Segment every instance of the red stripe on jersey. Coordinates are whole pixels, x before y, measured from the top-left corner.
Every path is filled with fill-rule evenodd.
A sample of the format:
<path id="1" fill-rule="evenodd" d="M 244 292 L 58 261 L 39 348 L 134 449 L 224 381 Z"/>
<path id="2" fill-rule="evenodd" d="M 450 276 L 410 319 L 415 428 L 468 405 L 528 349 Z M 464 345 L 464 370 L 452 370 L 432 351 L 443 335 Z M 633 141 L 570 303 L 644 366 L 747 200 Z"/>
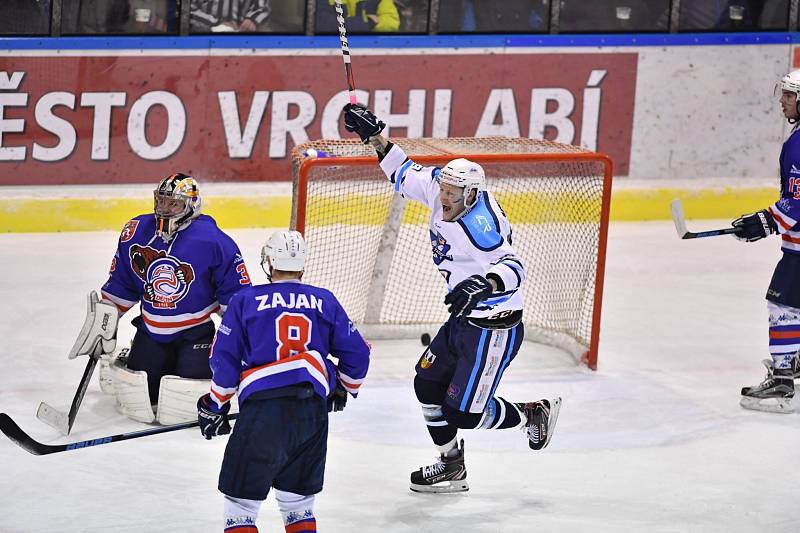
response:
<path id="1" fill-rule="evenodd" d="M 785 339 L 796 338 L 800 339 L 800 331 L 770 331 L 768 336 L 772 339 Z"/>
<path id="2" fill-rule="evenodd" d="M 243 381 L 252 373 L 268 367 L 279 365 L 300 360 L 304 360 L 316 369 L 322 374 L 327 377 L 327 372 L 325 367 L 315 358 L 307 353 L 303 352 L 277 361 L 249 369 L 241 374 L 240 381 Z"/>
<path id="3" fill-rule="evenodd" d="M 210 393 L 214 395 L 214 397 L 218 399 L 219 403 L 224 403 L 228 401 L 234 394 L 221 395 L 215 391 L 216 390 L 211 389 Z"/>
<path id="4" fill-rule="evenodd" d="M 259 532 L 256 526 L 246 525 L 248 526 L 236 526 L 229 528 L 227 528 L 223 531 L 226 533 L 259 533 Z"/>
<path id="5" fill-rule="evenodd" d="M 218 305 L 217 307 L 208 313 L 200 317 L 183 321 L 171 322 L 162 322 L 149 319 L 143 314 L 141 315 L 144 322 L 149 325 L 161 328 L 170 328 L 194 325 L 201 323 L 209 319 L 211 315 L 219 309 Z"/>
<path id="6" fill-rule="evenodd" d="M 776 214 L 772 207 L 771 206 L 768 210 L 774 220 L 783 227 L 786 231 L 790 230 L 792 226 L 791 226 L 787 224 L 783 221 L 782 217 Z"/>

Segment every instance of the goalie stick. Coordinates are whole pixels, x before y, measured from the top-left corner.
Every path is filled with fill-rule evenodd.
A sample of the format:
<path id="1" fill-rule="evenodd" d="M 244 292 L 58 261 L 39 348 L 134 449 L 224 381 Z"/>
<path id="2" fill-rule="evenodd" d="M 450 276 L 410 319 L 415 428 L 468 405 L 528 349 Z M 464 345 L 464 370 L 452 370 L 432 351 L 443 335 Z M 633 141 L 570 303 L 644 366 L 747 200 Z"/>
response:
<path id="1" fill-rule="evenodd" d="M 684 239 L 689 239 L 709 237 L 730 234 L 734 234 L 738 229 L 733 227 L 714 230 L 710 230 L 701 232 L 692 232 L 688 231 L 686 226 L 682 204 L 679 199 L 674 199 L 671 203 L 671 208 L 672 216 L 679 238 Z"/>
<path id="2" fill-rule="evenodd" d="M 33 455 L 44 455 L 98 446 L 106 444 L 186 429 L 199 426 L 197 421 L 183 423 L 120 434 L 63 444 L 50 445 L 36 441 L 17 425 L 10 416 L 4 413 L 0 413 L 0 431 L 18 445 Z M 238 412 L 228 416 L 229 421 L 237 418 Z"/>
<path id="3" fill-rule="evenodd" d="M 68 413 L 64 413 L 44 402 L 40 403 L 36 415 L 38 419 L 54 428 L 65 435 L 69 435 L 77 414 L 98 361 L 97 357 L 90 355 L 82 377 L 77 390 L 74 396 Z"/>

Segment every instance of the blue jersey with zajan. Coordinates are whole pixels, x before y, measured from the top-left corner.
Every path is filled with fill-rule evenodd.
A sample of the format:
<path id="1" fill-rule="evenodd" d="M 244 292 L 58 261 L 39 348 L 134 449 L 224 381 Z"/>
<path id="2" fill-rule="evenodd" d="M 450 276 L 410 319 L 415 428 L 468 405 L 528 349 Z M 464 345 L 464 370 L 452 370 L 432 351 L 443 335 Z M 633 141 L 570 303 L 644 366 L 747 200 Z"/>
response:
<path id="1" fill-rule="evenodd" d="M 213 312 L 223 312 L 233 294 L 239 290 L 250 285 L 250 279 L 240 252 L 234 241 L 217 226 L 213 218 L 202 214 L 190 224 L 176 233 L 168 244 L 155 235 L 156 223 L 153 214 L 137 216 L 126 223 L 121 233 L 108 278 L 102 289 L 103 298 L 112 301 L 122 313 L 141 301 L 141 328 L 158 342 L 168 342 L 177 339 L 183 331 L 211 321 Z"/>
<path id="2" fill-rule="evenodd" d="M 211 397 L 221 408 L 237 392 L 240 404 L 256 391 L 278 388 L 308 382 L 321 397 L 327 397 L 339 381 L 350 394 L 356 396 L 368 370 L 370 348 L 350 320 L 336 297 L 328 290 L 292 280 L 286 280 L 251 287 L 238 292 L 230 302 L 212 346 L 210 364 L 212 371 Z M 330 356 L 339 359 L 336 364 Z"/>

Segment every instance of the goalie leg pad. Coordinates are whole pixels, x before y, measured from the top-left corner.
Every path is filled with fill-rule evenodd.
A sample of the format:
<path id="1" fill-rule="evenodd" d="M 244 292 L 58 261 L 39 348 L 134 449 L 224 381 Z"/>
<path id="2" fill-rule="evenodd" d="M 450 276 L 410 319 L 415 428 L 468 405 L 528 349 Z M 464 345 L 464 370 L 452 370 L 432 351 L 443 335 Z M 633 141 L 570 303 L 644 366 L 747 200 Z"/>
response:
<path id="1" fill-rule="evenodd" d="M 155 418 L 149 395 L 147 375 L 146 371 L 133 371 L 126 368 L 121 360 L 117 359 L 110 367 L 113 381 L 113 386 L 118 408 L 125 415 L 134 420 L 146 423 L 152 423 Z"/>
<path id="2" fill-rule="evenodd" d="M 115 305 L 104 301 L 100 301 L 96 292 L 92 290 L 87 297 L 87 314 L 80 333 L 68 355 L 69 360 L 82 355 L 95 356 L 106 353 L 112 353 L 116 346 L 116 339 L 119 315 Z"/>
<path id="3" fill-rule="evenodd" d="M 129 348 L 123 348 L 112 354 L 105 354 L 98 359 L 98 381 L 102 392 L 109 395 L 115 395 L 113 384 L 113 376 L 111 368 L 115 361 L 120 360 L 123 367 L 129 351 Z"/>
<path id="4" fill-rule="evenodd" d="M 197 402 L 199 398 L 210 390 L 211 381 L 203 379 L 189 379 L 171 375 L 166 375 L 161 378 L 160 383 L 157 412 L 157 420 L 160 424 L 169 425 L 190 421 L 197 419 Z"/>

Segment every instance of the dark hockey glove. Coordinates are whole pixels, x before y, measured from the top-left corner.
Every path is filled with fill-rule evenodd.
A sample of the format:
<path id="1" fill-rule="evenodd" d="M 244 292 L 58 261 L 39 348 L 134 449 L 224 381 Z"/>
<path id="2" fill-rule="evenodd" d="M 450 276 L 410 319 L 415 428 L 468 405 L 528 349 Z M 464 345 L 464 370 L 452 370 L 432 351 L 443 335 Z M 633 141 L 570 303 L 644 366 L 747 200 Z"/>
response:
<path id="1" fill-rule="evenodd" d="M 327 400 L 328 404 L 328 412 L 335 412 L 342 411 L 346 405 L 348 394 L 339 381 L 331 394 L 329 395 Z"/>
<path id="2" fill-rule="evenodd" d="M 367 107 L 362 104 L 352 104 L 348 103 L 343 108 L 345 129 L 350 132 L 354 132 L 358 134 L 364 144 L 368 144 L 370 137 L 380 134 L 385 127 L 385 123 L 378 119 Z"/>
<path id="3" fill-rule="evenodd" d="M 764 238 L 773 233 L 778 233 L 777 225 L 771 214 L 766 210 L 762 210 L 755 213 L 743 216 L 733 221 L 732 226 L 736 229 L 734 236 L 739 240 L 748 242 L 752 242 Z"/>
<path id="4" fill-rule="evenodd" d="M 222 409 L 218 408 L 216 404 L 211 401 L 209 392 L 198 399 L 197 406 L 199 427 L 203 436 L 208 440 L 215 436 L 224 435 L 230 433 L 231 429 L 227 416 L 230 409 L 230 403 L 226 403 Z"/>
<path id="5" fill-rule="evenodd" d="M 457 284 L 450 293 L 446 296 L 444 301 L 452 318 L 463 320 L 473 311 L 480 301 L 484 300 L 493 292 L 493 288 L 488 280 L 482 276 L 478 275 L 473 275 Z"/>

